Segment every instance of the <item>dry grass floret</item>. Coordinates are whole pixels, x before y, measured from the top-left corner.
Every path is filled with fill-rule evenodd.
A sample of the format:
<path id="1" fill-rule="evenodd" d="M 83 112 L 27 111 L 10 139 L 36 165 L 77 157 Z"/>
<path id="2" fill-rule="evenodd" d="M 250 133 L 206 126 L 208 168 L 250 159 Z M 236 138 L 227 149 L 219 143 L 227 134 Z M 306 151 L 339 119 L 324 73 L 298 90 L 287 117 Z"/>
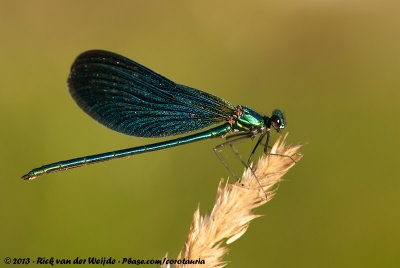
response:
<path id="1" fill-rule="evenodd" d="M 188 235 L 183 249 L 179 254 L 178 259 L 192 260 L 196 260 L 200 259 L 205 260 L 205 265 L 191 265 L 177 264 L 172 267 L 223 267 L 227 263 L 222 259 L 229 249 L 222 243 L 226 239 L 226 244 L 232 243 L 245 233 L 250 223 L 250 221 L 261 216 L 253 214 L 252 210 L 270 201 L 276 193 L 276 185 L 283 179 L 281 179 L 295 163 L 301 159 L 302 155 L 296 153 L 303 144 L 289 145 L 285 144 L 286 135 L 282 140 L 279 138 L 275 143 L 271 150 L 270 154 L 278 154 L 292 157 L 293 158 L 274 155 L 263 155 L 253 168 L 255 173 L 268 197 L 267 199 L 264 193 L 252 174 L 251 169 L 246 169 L 240 181 L 232 183 L 225 183 L 221 180 L 218 187 L 215 204 L 211 212 L 203 216 L 200 216 L 199 208 L 195 211 Z"/>

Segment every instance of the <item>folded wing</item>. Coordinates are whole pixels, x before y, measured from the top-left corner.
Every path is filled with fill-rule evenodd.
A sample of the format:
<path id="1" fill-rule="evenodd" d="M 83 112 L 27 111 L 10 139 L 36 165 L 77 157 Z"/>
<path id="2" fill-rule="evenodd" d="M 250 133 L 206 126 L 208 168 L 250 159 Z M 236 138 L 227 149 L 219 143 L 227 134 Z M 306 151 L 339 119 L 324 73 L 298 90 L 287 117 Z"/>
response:
<path id="1" fill-rule="evenodd" d="M 102 124 L 114 130 L 128 135 L 140 137 L 163 137 L 177 135 L 196 131 L 219 123 L 226 122 L 235 111 L 235 107 L 228 102 L 218 97 L 193 88 L 177 84 L 170 80 L 133 61 L 115 53 L 99 50 L 92 50 L 79 55 L 72 66 L 68 81 L 69 90 L 73 98 L 80 107 L 93 118 Z"/>

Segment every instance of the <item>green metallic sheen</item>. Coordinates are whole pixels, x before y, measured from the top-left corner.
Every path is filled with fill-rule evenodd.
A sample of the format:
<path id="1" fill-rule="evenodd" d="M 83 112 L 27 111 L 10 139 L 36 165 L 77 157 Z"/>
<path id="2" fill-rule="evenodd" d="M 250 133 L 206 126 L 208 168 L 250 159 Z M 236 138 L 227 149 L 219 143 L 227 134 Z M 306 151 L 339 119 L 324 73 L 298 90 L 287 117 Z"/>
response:
<path id="1" fill-rule="evenodd" d="M 240 106 L 243 108 L 243 112 L 241 116 L 238 117 L 236 124 L 237 129 L 240 131 L 246 131 L 254 129 L 259 129 L 264 128 L 264 119 L 256 112 L 250 108 L 245 106 Z"/>
<path id="2" fill-rule="evenodd" d="M 206 139 L 221 137 L 232 131 L 232 127 L 227 123 L 222 125 L 221 125 L 202 132 L 175 139 L 157 143 L 126 149 L 105 153 L 82 157 L 50 164 L 34 169 L 22 177 L 25 179 L 32 180 L 40 176 L 45 174 L 78 167 L 81 166 L 105 161 L 116 158 L 120 158 L 143 153 L 169 148 L 194 142 Z"/>
<path id="3" fill-rule="evenodd" d="M 34 179 L 44 174 L 129 156 L 173 147 L 212 138 L 222 138 L 232 134 L 229 138 L 240 136 L 254 137 L 259 134 L 260 138 L 248 160 L 249 164 L 253 154 L 263 137 L 267 136 L 263 151 L 267 152 L 271 127 L 279 132 L 286 124 L 282 111 L 274 110 L 271 117 L 262 116 L 252 109 L 246 106 L 236 106 L 217 96 L 186 86 L 178 84 L 159 74 L 125 57 L 111 52 L 99 50 L 91 50 L 83 53 L 77 57 L 72 66 L 68 81 L 68 86 L 72 97 L 81 109 L 100 123 L 113 130 L 135 137 L 156 138 L 174 136 L 191 133 L 205 129 L 201 132 L 161 142 L 120 150 L 77 158 L 48 164 L 32 170 L 21 178 L 28 180 Z"/>

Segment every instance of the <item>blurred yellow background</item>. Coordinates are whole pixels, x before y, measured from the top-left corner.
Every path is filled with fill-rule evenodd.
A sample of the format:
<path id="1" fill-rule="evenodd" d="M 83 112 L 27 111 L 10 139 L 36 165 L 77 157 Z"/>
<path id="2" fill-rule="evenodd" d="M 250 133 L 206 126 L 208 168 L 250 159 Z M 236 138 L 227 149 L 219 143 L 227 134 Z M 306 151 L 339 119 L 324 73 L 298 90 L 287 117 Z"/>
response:
<path id="1" fill-rule="evenodd" d="M 223 140 L 212 140 L 44 176 L 30 183 L 19 178 L 34 167 L 61 160 L 136 146 L 161 140 L 128 137 L 103 127 L 80 110 L 68 93 L 66 81 L 71 63 L 79 53 L 89 49 L 104 49 L 119 53 L 140 63 L 179 83 L 210 92 L 235 104 L 246 105 L 269 116 L 274 108 L 280 108 L 286 113 L 290 143 L 309 142 L 302 150 L 305 156 L 286 176 L 275 199 L 256 212 L 266 216 L 253 221 L 247 233 L 231 245 L 227 259 L 233 267 L 400 267 L 399 224 L 400 178 L 397 166 L 399 142 L 400 1 L 337 1 L 333 0 L 243 1 L 4 1 L 0 3 L 1 91 L 0 172 L 0 262 L 6 257 L 77 257 L 102 256 L 144 258 L 162 258 L 167 251 L 173 259 L 182 247 L 195 209 L 199 203 L 203 214 L 211 209 L 219 179 L 229 175 L 211 150 Z M 239 146 L 243 150 L 251 150 L 255 144 L 250 141 Z M 273 132 L 273 141 L 279 136 Z M 238 163 L 234 168 L 243 170 Z"/>

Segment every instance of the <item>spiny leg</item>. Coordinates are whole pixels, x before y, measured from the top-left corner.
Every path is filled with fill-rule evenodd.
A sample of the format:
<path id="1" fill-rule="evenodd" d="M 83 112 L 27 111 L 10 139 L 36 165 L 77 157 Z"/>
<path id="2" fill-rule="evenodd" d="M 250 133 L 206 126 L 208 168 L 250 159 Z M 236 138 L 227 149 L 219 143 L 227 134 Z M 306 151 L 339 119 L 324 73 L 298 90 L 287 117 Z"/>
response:
<path id="1" fill-rule="evenodd" d="M 238 178 L 235 173 L 231 170 L 228 164 L 223 160 L 222 156 L 218 153 L 218 149 L 229 144 L 230 145 L 235 142 L 248 138 L 254 137 L 254 134 L 242 133 L 239 134 L 230 136 L 226 139 L 235 137 L 236 139 L 231 140 L 214 147 L 214 151 L 219 159 L 223 164 L 228 171 L 232 174 L 235 179 L 239 179 Z M 250 169 L 252 173 L 258 184 L 264 193 L 267 200 L 268 196 L 261 184 L 254 171 L 252 167 L 250 166 L 252 157 L 254 154 L 257 148 L 266 134 L 261 134 L 261 135 L 250 156 L 248 160 L 248 164 L 246 166 L 246 163 L 242 160 L 240 155 L 235 148 L 234 151 L 238 156 L 241 160 L 245 167 Z M 232 145 L 232 149 L 234 148 Z M 240 136 L 242 137 L 237 137 Z"/>
<path id="2" fill-rule="evenodd" d="M 233 142 L 229 143 L 223 144 L 220 145 L 223 146 L 227 144 L 229 144 L 231 148 L 235 154 L 246 169 L 247 168 L 249 167 L 249 164 L 245 164 L 247 163 L 245 162 L 240 154 L 233 144 Z M 250 135 L 246 133 L 240 133 L 242 134 L 233 135 L 226 138 L 227 139 L 234 137 L 245 135 L 250 138 L 254 139 L 255 134 L 251 135 Z M 253 151 L 251 156 L 250 157 L 250 162 L 254 152 L 255 151 Z M 258 144 L 257 144 L 255 148 L 258 148 L 256 147 L 260 145 Z M 262 140 L 262 138 L 260 137 L 261 139 L 259 140 Z M 264 145 L 266 144 L 261 144 Z"/>
<path id="3" fill-rule="evenodd" d="M 269 155 L 273 155 L 285 157 L 289 157 L 290 159 L 296 163 L 296 162 L 291 156 L 285 155 L 276 154 L 268 153 L 267 148 L 268 150 L 269 145 L 270 135 L 270 131 L 268 128 L 267 130 L 263 135 L 262 133 L 260 137 L 257 142 L 257 143 L 253 149 L 253 150 L 248 160 L 248 165 L 254 177 L 256 178 L 257 182 L 263 191 L 266 197 L 266 199 L 268 198 L 267 194 L 261 184 L 254 172 L 254 171 L 251 165 L 251 161 L 254 154 L 257 148 L 260 144 L 265 135 L 267 135 L 266 142 L 264 145 L 264 153 Z"/>
<path id="4" fill-rule="evenodd" d="M 268 153 L 268 148 L 272 148 L 269 145 L 270 132 L 268 130 L 267 132 L 267 138 L 266 142 L 264 146 L 264 153 L 268 155 L 272 155 L 276 156 L 287 157 L 291 159 L 294 163 L 297 163 L 292 157 L 288 155 L 284 155 L 278 154 Z"/>
<path id="5" fill-rule="evenodd" d="M 248 138 L 254 139 L 255 135 L 254 133 L 240 133 L 236 134 L 226 137 L 227 142 L 229 139 L 236 138 L 240 136 L 244 136 Z M 247 168 L 248 167 L 246 163 L 244 161 L 242 157 L 236 148 L 234 147 L 233 142 L 227 144 L 231 145 L 230 146 L 232 150 L 238 158 L 243 165 L 243 166 Z M 221 147 L 223 146 L 221 143 Z M 240 138 L 239 140 L 241 140 Z"/>
<path id="6" fill-rule="evenodd" d="M 265 135 L 267 135 L 267 137 L 269 137 L 269 131 L 267 131 L 267 132 L 260 135 L 260 137 L 257 142 L 254 148 L 253 149 L 251 154 L 248 160 L 248 162 L 247 164 L 251 171 L 253 176 L 254 176 L 258 184 L 264 193 L 267 201 L 268 197 L 268 196 L 266 192 L 262 186 L 261 183 L 257 177 L 254 171 L 252 166 L 251 165 L 251 160 L 257 148 L 260 144 Z M 269 139 L 267 138 L 267 145 Z"/>
<path id="7" fill-rule="evenodd" d="M 249 138 L 253 135 L 252 134 L 246 133 L 241 133 L 227 137 L 227 139 L 230 138 L 236 138 L 223 143 L 213 148 L 214 151 L 219 159 L 232 176 L 237 180 L 239 179 L 238 177 L 229 166 L 220 154 L 219 155 L 218 149 L 223 147 L 229 144 L 230 145 L 232 145 L 232 143 L 245 139 Z M 236 152 L 234 151 L 242 162 L 244 163 L 245 167 L 247 167 L 247 166 L 243 161 L 240 155 L 236 149 Z"/>
<path id="8" fill-rule="evenodd" d="M 251 161 L 254 154 L 257 148 L 266 134 L 269 136 L 269 132 L 266 133 L 262 134 L 261 133 L 260 137 L 257 142 L 250 155 L 247 163 L 248 167 L 252 166 L 251 165 Z M 268 138 L 267 141 L 268 143 Z M 267 147 L 267 144 L 266 145 Z"/>
<path id="9" fill-rule="evenodd" d="M 239 152 L 235 147 L 232 142 L 229 144 L 232 150 L 238 158 L 245 168 L 247 168 L 248 167 L 244 160 L 243 159 Z M 240 134 L 236 134 L 226 137 L 226 140 L 236 137 L 241 136 L 245 136 L 252 139 L 253 140 L 256 134 L 244 133 L 238 133 Z"/>
<path id="10" fill-rule="evenodd" d="M 247 168 L 247 165 L 244 161 L 242 157 L 238 151 L 231 142 L 230 144 L 229 144 L 232 150 L 239 159 L 240 161 L 244 166 L 245 167 Z"/>
<path id="11" fill-rule="evenodd" d="M 270 155 L 277 156 L 290 158 L 294 163 L 297 163 L 296 160 L 293 159 L 292 156 L 286 155 L 277 154 L 271 153 L 267 153 L 267 155 Z"/>

